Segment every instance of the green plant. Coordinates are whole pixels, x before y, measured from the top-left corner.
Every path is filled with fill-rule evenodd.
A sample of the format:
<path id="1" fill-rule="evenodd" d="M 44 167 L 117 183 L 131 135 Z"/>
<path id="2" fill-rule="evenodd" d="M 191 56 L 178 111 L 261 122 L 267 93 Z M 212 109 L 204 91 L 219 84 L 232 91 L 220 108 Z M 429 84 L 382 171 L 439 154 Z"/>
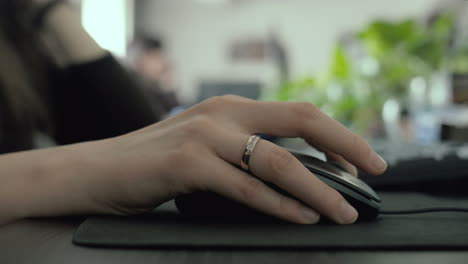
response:
<path id="1" fill-rule="evenodd" d="M 442 69 L 451 69 L 468 70 L 468 47 L 459 52 L 455 52 L 449 49 L 450 39 L 454 24 L 454 17 L 449 12 L 439 15 L 432 23 L 423 26 L 414 19 L 408 19 L 397 22 L 391 22 L 380 20 L 372 22 L 362 30 L 355 34 L 352 43 L 360 47 L 365 55 L 358 57 L 351 57 L 348 52 L 345 43 L 338 42 L 333 52 L 329 69 L 319 77 L 307 76 L 287 83 L 278 88 L 277 93 L 272 99 L 287 101 L 307 101 L 312 102 L 320 107 L 328 114 L 351 127 L 362 132 L 368 128 L 371 122 L 379 118 L 383 103 L 390 97 L 397 97 L 402 98 L 406 96 L 408 83 L 415 76 L 427 77 L 433 73 Z M 369 71 L 362 70 L 366 63 L 373 65 L 373 70 Z"/>
<path id="2" fill-rule="evenodd" d="M 415 76 L 427 76 L 443 68 L 445 63 L 449 58 L 449 42 L 454 20 L 453 16 L 448 13 L 439 16 L 434 22 L 427 26 L 421 25 L 414 20 L 406 20 L 401 22 L 393 23 L 378 21 L 372 23 L 365 29 L 357 34 L 368 54 L 377 60 L 379 66 L 379 70 L 377 74 L 370 79 L 385 88 L 382 92 L 395 96 L 401 96 L 406 94 L 406 87 L 409 80 Z"/>

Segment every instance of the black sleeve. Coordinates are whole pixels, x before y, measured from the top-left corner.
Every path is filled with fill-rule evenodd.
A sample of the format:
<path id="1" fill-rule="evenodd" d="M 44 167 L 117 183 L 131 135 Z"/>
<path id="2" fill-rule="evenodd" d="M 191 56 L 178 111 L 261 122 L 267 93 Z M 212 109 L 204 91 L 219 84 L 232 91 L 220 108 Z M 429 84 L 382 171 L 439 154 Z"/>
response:
<path id="1" fill-rule="evenodd" d="M 109 54 L 97 60 L 78 65 L 71 66 L 53 79 L 57 80 L 53 91 L 54 136 L 59 145 L 111 137 L 126 133 L 143 127 L 158 121 L 158 117 L 153 111 L 136 80 Z"/>

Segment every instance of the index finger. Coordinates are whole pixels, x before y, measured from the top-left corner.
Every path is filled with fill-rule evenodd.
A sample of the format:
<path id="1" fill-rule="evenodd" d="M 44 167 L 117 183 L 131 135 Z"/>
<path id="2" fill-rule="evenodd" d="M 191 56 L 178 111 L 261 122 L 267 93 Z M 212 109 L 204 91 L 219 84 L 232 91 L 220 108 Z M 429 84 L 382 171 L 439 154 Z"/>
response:
<path id="1" fill-rule="evenodd" d="M 265 133 L 273 136 L 286 137 L 300 137 L 312 144 L 316 143 L 341 156 L 353 164 L 371 174 L 381 174 L 386 170 L 387 164 L 370 146 L 363 138 L 355 134 L 340 123 L 334 120 L 323 113 L 315 106 L 309 103 L 277 102 L 242 101 L 245 105 L 241 108 L 242 116 L 240 122 L 244 124 L 249 133 Z"/>

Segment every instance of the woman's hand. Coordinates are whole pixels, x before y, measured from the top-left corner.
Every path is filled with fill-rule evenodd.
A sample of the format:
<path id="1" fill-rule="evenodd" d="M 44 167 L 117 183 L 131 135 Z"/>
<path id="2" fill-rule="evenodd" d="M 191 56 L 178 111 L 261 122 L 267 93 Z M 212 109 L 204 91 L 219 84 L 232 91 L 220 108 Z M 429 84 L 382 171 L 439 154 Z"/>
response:
<path id="1" fill-rule="evenodd" d="M 147 211 L 181 194 L 202 190 L 215 192 L 282 219 L 298 223 L 316 223 L 322 214 L 340 224 L 353 223 L 357 218 L 357 213 L 338 192 L 328 186 L 317 178 L 287 151 L 267 141 L 259 140 L 250 158 L 249 169 L 254 176 L 238 168 L 248 138 L 253 134 L 261 133 L 274 136 L 303 138 L 352 170 L 353 164 L 372 174 L 383 173 L 387 165 L 369 146 L 365 141 L 322 113 L 310 103 L 259 102 L 235 96 L 224 96 L 210 99 L 172 118 L 134 132 L 114 138 L 53 148 L 0 155 L 0 224 L 21 218 L 75 214 L 135 214 Z M 263 181 L 272 183 L 299 199 L 302 203 L 281 194 L 266 186 Z"/>
<path id="2" fill-rule="evenodd" d="M 255 177 L 238 168 L 248 138 L 253 134 L 261 133 L 281 137 L 299 137 L 327 152 L 337 160 L 351 163 L 372 174 L 379 174 L 385 172 L 386 164 L 370 147 L 365 141 L 322 113 L 310 103 L 260 102 L 236 96 L 223 96 L 209 99 L 174 117 L 132 133 L 118 137 L 92 143 L 83 149 L 93 157 L 96 165 L 86 169 L 88 192 L 101 213 L 134 214 L 149 210 L 166 201 L 179 195 L 197 190 L 211 191 L 238 201 L 259 210 L 285 220 L 298 223 L 316 223 L 319 219 L 319 215 L 324 215 L 341 224 L 353 223 L 357 218 L 357 213 L 339 193 L 318 179 L 287 151 L 265 140 L 259 140 L 250 160 L 250 171 Z M 271 182 L 300 199 L 306 206 L 267 187 L 262 181 Z"/>

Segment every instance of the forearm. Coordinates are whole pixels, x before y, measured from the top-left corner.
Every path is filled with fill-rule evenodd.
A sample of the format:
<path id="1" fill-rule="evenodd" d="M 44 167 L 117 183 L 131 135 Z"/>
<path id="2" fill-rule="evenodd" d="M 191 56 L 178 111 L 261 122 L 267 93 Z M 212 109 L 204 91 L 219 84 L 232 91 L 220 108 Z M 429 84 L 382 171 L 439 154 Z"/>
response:
<path id="1" fill-rule="evenodd" d="M 0 155 L 0 225 L 20 218 L 65 215 L 83 213 L 99 213 L 100 209 L 89 193 L 93 190 L 92 174 L 97 168 L 93 160 L 99 160 L 93 158 L 93 152 L 87 151 L 92 143 L 87 143 L 47 149 L 21 152 L 10 154 Z"/>

